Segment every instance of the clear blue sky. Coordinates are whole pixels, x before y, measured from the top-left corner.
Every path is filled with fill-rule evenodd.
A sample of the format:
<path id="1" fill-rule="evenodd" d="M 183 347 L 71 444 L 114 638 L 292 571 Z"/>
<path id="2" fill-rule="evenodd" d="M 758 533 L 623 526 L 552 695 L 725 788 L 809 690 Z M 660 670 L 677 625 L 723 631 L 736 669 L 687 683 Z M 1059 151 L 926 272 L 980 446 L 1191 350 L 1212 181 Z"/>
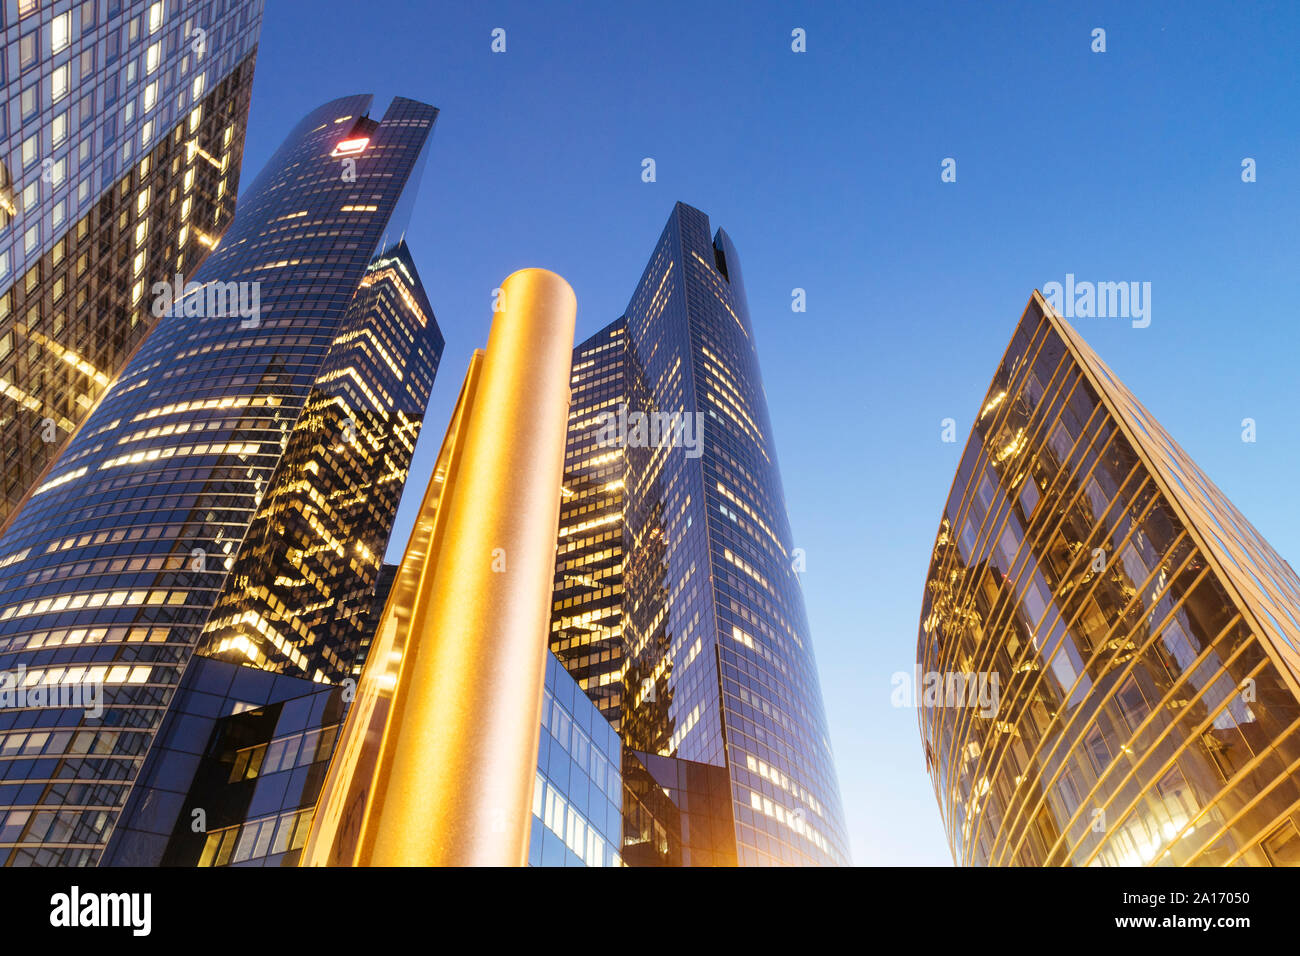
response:
<path id="1" fill-rule="evenodd" d="M 1080 280 L 1151 282 L 1151 326 L 1138 330 L 1122 319 L 1078 319 L 1075 326 L 1286 559 L 1300 560 L 1297 280 L 1300 276 L 1300 13 L 1296 4 L 1068 3 L 863 4 L 735 2 L 429 4 L 396 0 L 268 0 L 243 171 L 247 182 L 304 112 L 337 95 L 373 91 L 380 114 L 394 94 L 427 101 L 442 109 L 408 238 L 448 343 L 390 556 L 401 551 L 471 350 L 486 340 L 493 287 L 518 267 L 543 266 L 566 276 L 578 295 L 580 339 L 620 315 L 676 199 L 700 207 L 733 236 L 741 256 L 796 543 L 809 555 L 804 586 L 857 864 L 950 864 L 912 712 L 890 706 L 890 675 L 912 669 L 924 575 L 939 518 L 970 423 L 1032 289 L 1074 273 Z M 940 420 L 957 419 L 960 442 L 941 443 Z M 943 158 L 957 159 L 957 183 L 940 183 Z M 807 313 L 790 311 L 792 288 L 807 289 Z M 1258 442 L 1241 442 L 1242 418 L 1257 420 Z M 489 51 L 493 28 L 506 29 L 507 53 Z M 1258 182 L 1241 182 L 1242 158 L 1256 159 Z M 1106 29 L 1106 53 L 1090 52 L 1092 28 Z M 656 159 L 657 183 L 641 182 L 642 158 Z M 791 52 L 793 28 L 807 30 L 807 53 Z"/>

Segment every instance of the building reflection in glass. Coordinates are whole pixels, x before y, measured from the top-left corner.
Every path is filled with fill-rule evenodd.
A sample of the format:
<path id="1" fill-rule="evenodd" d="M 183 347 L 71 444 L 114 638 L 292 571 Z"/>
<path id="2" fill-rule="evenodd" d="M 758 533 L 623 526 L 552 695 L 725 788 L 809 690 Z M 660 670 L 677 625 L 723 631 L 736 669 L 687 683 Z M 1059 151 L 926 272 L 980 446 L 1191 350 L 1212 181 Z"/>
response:
<path id="1" fill-rule="evenodd" d="M 1277 865 L 1300 863 L 1300 709 L 1297 705 L 1300 621 L 1300 580 L 1079 337 L 1035 291 L 978 413 L 941 521 L 925 589 L 918 644 L 919 720 L 925 754 L 955 861 L 979 865 Z M 995 708 L 970 706 L 952 675 L 998 682 Z"/>

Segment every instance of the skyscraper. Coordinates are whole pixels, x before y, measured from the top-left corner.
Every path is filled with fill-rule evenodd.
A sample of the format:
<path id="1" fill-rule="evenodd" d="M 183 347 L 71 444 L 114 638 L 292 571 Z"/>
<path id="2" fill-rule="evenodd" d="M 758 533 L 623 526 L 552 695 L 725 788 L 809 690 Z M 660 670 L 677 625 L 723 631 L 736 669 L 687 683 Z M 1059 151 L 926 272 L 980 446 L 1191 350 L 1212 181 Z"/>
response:
<path id="1" fill-rule="evenodd" d="M 624 450 L 599 443 L 603 421 L 627 400 L 623 373 L 626 323 L 620 318 L 575 348 L 571 378 L 571 400 L 556 565 L 550 648 L 615 728 L 620 726 L 623 700 L 624 635 L 623 630 L 623 566 Z"/>
<path id="2" fill-rule="evenodd" d="M 357 657 L 368 631 L 380 569 L 443 348 L 444 342 L 405 241 L 377 255 L 366 271 L 250 527 L 198 647 L 198 653 L 241 662 L 263 669 L 337 683 L 359 672 Z"/>
<path id="3" fill-rule="evenodd" d="M 1300 865 L 1300 580 L 1065 321 L 1035 291 L 980 407 L 943 514 L 925 587 L 918 642 L 919 722 L 926 761 L 956 863 L 983 865 Z"/>
<path id="4" fill-rule="evenodd" d="M 795 570 L 801 561 L 792 541 L 737 252 L 724 231 L 711 238 L 707 215 L 677 203 L 622 319 L 578 348 L 574 371 L 575 402 L 565 485 L 589 499 L 587 514 L 567 504 L 557 567 L 557 605 L 572 596 L 574 605 L 556 608 L 552 642 L 571 641 L 558 652 L 604 709 L 610 705 L 603 669 L 623 668 L 620 732 L 632 758 L 624 767 L 629 779 L 654 778 L 651 785 L 682 799 L 680 815 L 697 821 L 683 847 L 682 863 L 847 864 L 848 843 L 801 589 Z M 592 541 L 574 555 L 565 542 L 616 525 L 614 490 L 622 492 L 622 577 L 613 545 Z M 621 627 L 623 661 L 594 659 L 605 633 L 591 626 L 607 620 Z M 653 842 L 652 829 L 636 824 L 636 842 Z M 622 589 L 621 618 L 609 611 Z M 580 617 L 589 601 L 597 616 L 586 622 Z M 612 394 L 621 378 L 622 397 Z"/>
<path id="5" fill-rule="evenodd" d="M 0 754 L 21 740 L 29 761 L 7 772 L 0 863 L 84 864 L 96 861 L 263 498 L 374 254 L 390 245 L 388 224 L 408 210 L 437 110 L 413 101 L 395 98 L 381 122 L 368 117 L 369 95 L 337 99 L 308 114 L 294 129 L 244 196 L 233 224 L 191 284 L 173 292 L 164 275 L 149 286 L 161 319 L 0 539 L 0 668 L 22 671 L 25 685 L 53 690 L 65 685 L 103 687 L 102 714 L 82 706 L 29 706 L 0 709 Z"/>
<path id="6" fill-rule="evenodd" d="M 237 190 L 263 2 L 159 0 L 37 3 L 0 3 L 0 283 L 0 532 L 154 324 L 148 283 L 177 273 L 190 278 L 230 224 Z"/>

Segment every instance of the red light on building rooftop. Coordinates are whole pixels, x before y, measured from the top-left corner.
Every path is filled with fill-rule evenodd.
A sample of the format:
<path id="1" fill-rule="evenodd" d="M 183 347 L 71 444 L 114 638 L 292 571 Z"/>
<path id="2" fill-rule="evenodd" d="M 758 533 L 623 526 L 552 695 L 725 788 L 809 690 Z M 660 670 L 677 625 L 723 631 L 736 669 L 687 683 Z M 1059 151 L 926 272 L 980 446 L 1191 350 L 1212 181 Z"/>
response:
<path id="1" fill-rule="evenodd" d="M 358 154 L 363 151 L 366 146 L 369 142 L 369 137 L 358 137 L 340 141 L 330 155 L 335 157 Z"/>

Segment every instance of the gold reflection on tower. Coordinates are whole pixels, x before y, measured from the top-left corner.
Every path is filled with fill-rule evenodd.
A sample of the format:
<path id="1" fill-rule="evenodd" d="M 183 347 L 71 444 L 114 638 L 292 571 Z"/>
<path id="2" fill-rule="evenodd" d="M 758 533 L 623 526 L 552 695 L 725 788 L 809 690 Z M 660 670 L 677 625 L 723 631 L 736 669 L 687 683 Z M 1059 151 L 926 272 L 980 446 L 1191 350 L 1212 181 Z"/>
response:
<path id="1" fill-rule="evenodd" d="M 577 303 L 567 282 L 550 272 L 529 268 L 506 278 L 485 354 L 473 360 L 363 675 L 359 693 L 328 774 L 303 865 L 523 865 L 526 861 L 543 685 L 569 397 L 568 381 Z"/>
<path id="2" fill-rule="evenodd" d="M 1064 320 L 1035 292 L 982 405 L 942 518 L 926 583 L 918 644 L 919 718 L 926 759 L 956 862 L 977 865 L 1297 865 L 1300 857 L 1300 580 Z M 990 706 L 972 706 L 971 684 L 997 689 Z"/>

